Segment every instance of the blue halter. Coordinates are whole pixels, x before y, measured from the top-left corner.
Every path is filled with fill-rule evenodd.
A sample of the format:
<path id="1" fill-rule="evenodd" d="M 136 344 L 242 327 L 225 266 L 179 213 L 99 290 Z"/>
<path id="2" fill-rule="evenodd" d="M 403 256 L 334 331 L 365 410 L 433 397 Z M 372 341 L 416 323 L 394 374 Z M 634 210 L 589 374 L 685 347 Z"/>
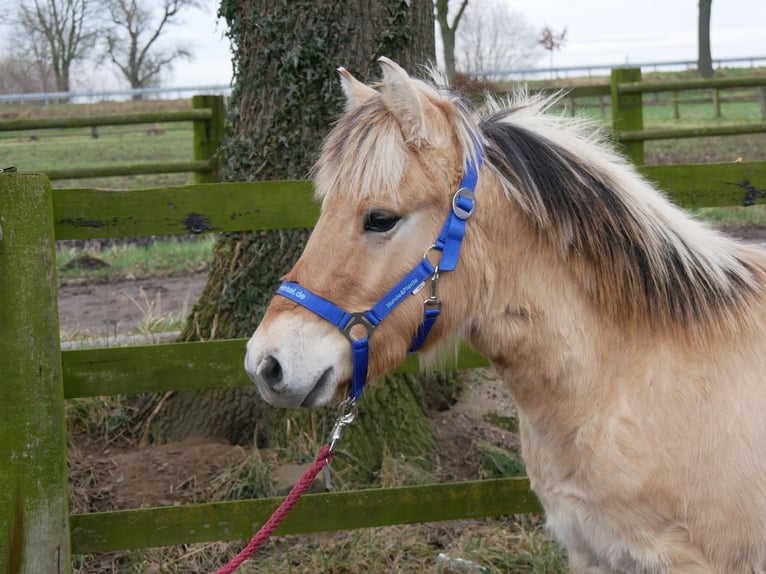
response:
<path id="1" fill-rule="evenodd" d="M 356 401 L 361 394 L 367 379 L 369 352 L 369 339 L 381 321 L 409 295 L 420 291 L 429 277 L 431 281 L 431 295 L 424 302 L 424 313 L 423 320 L 413 337 L 409 353 L 417 351 L 425 341 L 441 310 L 441 302 L 437 295 L 437 287 L 440 273 L 454 270 L 457 264 L 464 234 L 466 221 L 473 213 L 475 205 L 474 192 L 482 159 L 481 146 L 477 145 L 477 162 L 467 161 L 463 179 L 452 201 L 452 208 L 436 241 L 430 248 L 442 252 L 437 266 L 432 265 L 426 256 L 367 312 L 350 313 L 294 282 L 284 281 L 277 290 L 277 294 L 296 302 L 334 325 L 349 339 L 352 348 L 353 366 L 352 382 L 349 400 Z M 357 324 L 366 330 L 366 337 L 354 338 L 350 332 Z"/>

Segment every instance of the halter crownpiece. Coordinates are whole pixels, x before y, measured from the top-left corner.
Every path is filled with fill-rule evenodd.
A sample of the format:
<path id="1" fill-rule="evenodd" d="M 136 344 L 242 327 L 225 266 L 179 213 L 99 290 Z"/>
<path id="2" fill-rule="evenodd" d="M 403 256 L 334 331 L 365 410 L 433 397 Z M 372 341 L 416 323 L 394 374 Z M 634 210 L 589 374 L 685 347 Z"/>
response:
<path id="1" fill-rule="evenodd" d="M 474 212 L 475 204 L 474 192 L 482 159 L 482 146 L 477 142 L 475 160 L 469 158 L 466 162 L 465 171 L 458 190 L 453 196 L 452 207 L 437 239 L 425 254 L 423 259 L 370 309 L 364 312 L 350 313 L 295 282 L 285 281 L 280 285 L 276 293 L 301 305 L 336 326 L 349 340 L 352 348 L 353 368 L 352 383 L 348 401 L 353 403 L 359 398 L 366 383 L 369 358 L 369 340 L 380 322 L 408 296 L 419 292 L 430 277 L 431 285 L 430 297 L 424 300 L 423 320 L 414 334 L 409 353 L 414 353 L 422 346 L 441 311 L 441 302 L 438 296 L 438 282 L 441 273 L 452 271 L 456 268 L 465 231 L 465 224 Z M 428 253 L 433 249 L 442 252 L 439 261 L 435 266 L 429 262 Z M 358 326 L 365 330 L 367 334 L 358 338 L 352 334 L 352 329 Z"/>

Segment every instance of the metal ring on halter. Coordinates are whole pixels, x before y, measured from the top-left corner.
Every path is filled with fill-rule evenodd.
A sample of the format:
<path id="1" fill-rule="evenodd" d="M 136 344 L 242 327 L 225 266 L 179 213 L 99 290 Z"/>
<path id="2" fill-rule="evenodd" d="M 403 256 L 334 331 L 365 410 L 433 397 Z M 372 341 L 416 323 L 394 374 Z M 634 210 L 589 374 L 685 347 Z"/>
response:
<path id="1" fill-rule="evenodd" d="M 433 265 L 435 269 L 435 272 L 438 272 L 441 259 L 442 248 L 437 247 L 437 243 L 432 243 L 424 253 L 423 259 L 430 262 L 428 259 L 428 255 L 431 250 L 437 250 L 440 255 L 440 261 Z"/>
<path id="2" fill-rule="evenodd" d="M 356 339 L 352 336 L 351 332 L 354 327 L 358 325 L 364 327 L 367 333 L 366 338 L 370 338 L 374 332 L 377 326 L 370 321 L 365 315 L 364 313 L 351 313 L 351 318 L 341 330 L 341 331 L 351 342 L 365 337 L 361 337 Z"/>

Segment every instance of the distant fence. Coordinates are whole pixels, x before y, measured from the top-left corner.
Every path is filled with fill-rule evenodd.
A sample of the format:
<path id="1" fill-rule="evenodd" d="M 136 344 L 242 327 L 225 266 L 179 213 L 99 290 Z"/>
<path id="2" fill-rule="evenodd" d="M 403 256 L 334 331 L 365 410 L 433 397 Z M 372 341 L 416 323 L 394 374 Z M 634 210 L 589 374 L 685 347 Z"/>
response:
<path id="1" fill-rule="evenodd" d="M 541 68 L 529 68 L 486 70 L 470 74 L 478 78 L 497 81 L 502 80 L 510 80 L 519 81 L 541 79 L 553 77 L 557 78 L 562 76 L 566 78 L 572 75 L 608 75 L 613 69 L 626 68 L 636 68 L 653 71 L 687 69 L 696 69 L 698 65 L 698 60 L 681 60 L 677 61 L 633 63 L 621 65 L 595 65 L 573 66 Z M 760 56 L 728 58 L 715 58 L 712 62 L 714 67 L 719 68 L 734 64 L 746 64 L 751 67 L 766 64 L 766 55 Z"/>
<path id="2" fill-rule="evenodd" d="M 641 81 L 641 69 L 620 67 L 612 70 L 610 79 L 593 84 L 570 87 L 565 80 L 537 83 L 535 89 L 548 91 L 567 90 L 563 101 L 573 114 L 581 106 L 600 106 L 605 115 L 608 108 L 612 110 L 612 126 L 617 140 L 623 142 L 636 163 L 643 164 L 643 142 L 649 140 L 717 135 L 757 133 L 764 131 L 764 122 L 733 126 L 716 126 L 695 128 L 643 129 L 643 109 L 636 108 L 637 102 L 648 105 L 658 100 L 644 101 L 643 94 L 669 92 L 675 118 L 680 116 L 678 94 L 685 91 L 696 91 L 706 94 L 715 110 L 715 117 L 720 116 L 721 103 L 726 98 L 720 94 L 730 90 L 748 88 L 760 88 L 759 95 L 762 119 L 766 122 L 766 76 L 751 76 L 661 81 Z M 220 95 L 194 95 L 192 99 L 192 109 L 184 111 L 146 112 L 60 118 L 33 118 L 0 120 L 0 132 L 60 128 L 77 128 L 110 125 L 149 124 L 161 122 L 193 122 L 193 159 L 188 161 L 131 163 L 89 167 L 50 170 L 45 174 L 52 180 L 151 174 L 195 172 L 195 183 L 215 182 L 219 180 L 216 153 L 225 132 L 225 114 L 224 97 Z M 614 110 L 620 109 L 620 102 L 632 101 L 629 114 L 625 108 L 615 115 Z"/>
<path id="3" fill-rule="evenodd" d="M 653 140 L 691 138 L 714 136 L 766 133 L 766 121 L 735 125 L 689 128 L 645 129 L 643 119 L 643 94 L 666 92 L 676 93 L 692 90 L 710 90 L 715 94 L 727 89 L 760 88 L 762 119 L 766 119 L 766 76 L 759 76 L 661 81 L 641 81 L 641 69 L 615 69 L 611 73 L 610 93 L 612 112 L 612 125 L 615 139 L 622 144 L 633 161 L 639 165 L 644 165 L 644 142 Z M 715 100 L 720 101 L 720 95 L 713 95 Z"/>
<path id="4" fill-rule="evenodd" d="M 41 103 L 45 105 L 62 101 L 85 103 L 113 100 L 123 100 L 138 97 L 179 97 L 190 94 L 229 95 L 231 91 L 231 85 L 222 85 L 201 86 L 160 87 L 87 91 L 49 92 L 9 94 L 0 94 L 0 103 Z M 569 77 L 573 75 L 584 75 L 588 76 L 609 75 L 612 69 L 627 68 L 638 68 L 652 71 L 686 69 L 696 69 L 698 63 L 695 59 L 674 61 L 594 65 L 486 70 L 470 73 L 472 77 L 493 81 L 504 80 L 524 81 L 551 78 Z M 713 58 L 713 67 L 720 68 L 732 65 L 747 65 L 751 67 L 758 65 L 766 65 L 766 55 L 723 58 Z"/>
<path id="5" fill-rule="evenodd" d="M 274 498 L 69 515 L 64 410 L 64 400 L 81 397 L 251 385 L 242 367 L 245 339 L 102 349 L 64 350 L 60 349 L 54 240 L 189 234 L 189 215 L 204 223 L 205 231 L 224 232 L 312 226 L 318 214 L 309 181 L 222 183 L 105 192 L 93 189 L 63 189 L 53 192 L 45 175 L 0 173 L 0 374 L 0 574 L 68 573 L 72 554 L 247 538 L 260 527 L 281 500 Z M 541 509 L 525 478 L 501 479 L 306 495 L 276 533 L 301 533 L 535 512 Z M 766 162 L 646 167 L 641 169 L 683 207 L 742 205 L 747 195 L 746 182 L 766 188 Z M 617 70 L 612 73 L 612 111 L 617 133 L 631 155 L 641 164 L 643 141 L 657 135 L 641 128 L 642 94 L 653 90 L 679 88 L 677 84 L 648 86 L 640 82 L 640 70 Z M 455 362 L 444 368 L 469 368 L 488 365 L 484 359 L 464 348 Z M 410 357 L 396 371 L 417 372 L 416 359 Z M 661 137 L 685 137 L 690 134 L 675 132 Z"/>
<path id="6" fill-rule="evenodd" d="M 231 85 L 213 85 L 211 86 L 165 87 L 123 89 L 92 91 L 41 92 L 35 93 L 0 94 L 0 103 L 19 104 L 31 103 L 47 105 L 60 102 L 81 103 L 91 103 L 104 101 L 125 100 L 148 97 L 186 97 L 190 94 L 223 95 L 229 95 L 231 91 Z"/>
<path id="7" fill-rule="evenodd" d="M 152 162 L 113 164 L 105 166 L 48 170 L 46 174 L 50 180 L 77 179 L 83 178 L 149 174 L 194 172 L 195 176 L 195 183 L 219 182 L 216 152 L 224 135 L 226 115 L 223 95 L 194 95 L 192 99 L 192 110 L 129 113 L 72 117 L 30 118 L 0 120 L 0 132 L 63 128 L 75 128 L 105 126 L 182 122 L 193 122 L 193 159 L 188 161 L 172 162 Z"/>

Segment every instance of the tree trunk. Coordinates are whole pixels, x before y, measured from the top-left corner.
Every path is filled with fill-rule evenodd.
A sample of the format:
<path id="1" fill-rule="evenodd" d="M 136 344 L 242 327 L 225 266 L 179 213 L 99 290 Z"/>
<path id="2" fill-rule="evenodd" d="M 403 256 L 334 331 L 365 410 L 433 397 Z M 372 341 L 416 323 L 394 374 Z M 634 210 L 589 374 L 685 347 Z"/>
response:
<path id="1" fill-rule="evenodd" d="M 712 0 L 699 0 L 698 33 L 698 70 L 701 76 L 707 78 L 712 77 L 714 74 L 712 63 L 710 37 L 710 25 Z"/>
<path id="2" fill-rule="evenodd" d="M 436 18 L 439 25 L 442 43 L 445 72 L 450 85 L 454 85 L 455 77 L 455 42 L 456 32 L 463 14 L 468 3 L 468 0 L 462 0 L 450 26 L 448 15 L 449 11 L 449 0 L 436 0 Z"/>
<path id="3" fill-rule="evenodd" d="M 284 1 L 222 0 L 219 13 L 228 21 L 234 54 L 235 81 L 228 111 L 232 131 L 222 149 L 224 179 L 229 181 L 305 178 L 335 117 L 341 112 L 343 102 L 336 70 L 341 64 L 363 81 L 378 75 L 377 57 L 385 54 L 414 72 L 433 59 L 434 48 L 432 0 L 392 1 L 322 0 Z M 309 230 L 283 230 L 224 235 L 218 239 L 207 285 L 192 312 L 182 336 L 184 340 L 203 340 L 251 336 L 283 275 L 293 265 L 305 245 Z M 150 427 L 155 440 L 179 439 L 190 434 L 215 435 L 237 443 L 257 442 L 260 446 L 285 445 L 294 435 L 309 431 L 324 441 L 333 411 L 280 410 L 262 403 L 252 387 L 195 392 L 180 392 L 166 398 Z M 431 398 L 424 395 L 419 378 L 390 376 L 366 392 L 361 402 L 362 420 L 347 433 L 344 445 L 369 473 L 377 470 L 383 452 L 423 453 L 434 445 L 424 417 L 425 400 L 449 400 L 453 378 L 442 375 L 428 380 Z"/>

